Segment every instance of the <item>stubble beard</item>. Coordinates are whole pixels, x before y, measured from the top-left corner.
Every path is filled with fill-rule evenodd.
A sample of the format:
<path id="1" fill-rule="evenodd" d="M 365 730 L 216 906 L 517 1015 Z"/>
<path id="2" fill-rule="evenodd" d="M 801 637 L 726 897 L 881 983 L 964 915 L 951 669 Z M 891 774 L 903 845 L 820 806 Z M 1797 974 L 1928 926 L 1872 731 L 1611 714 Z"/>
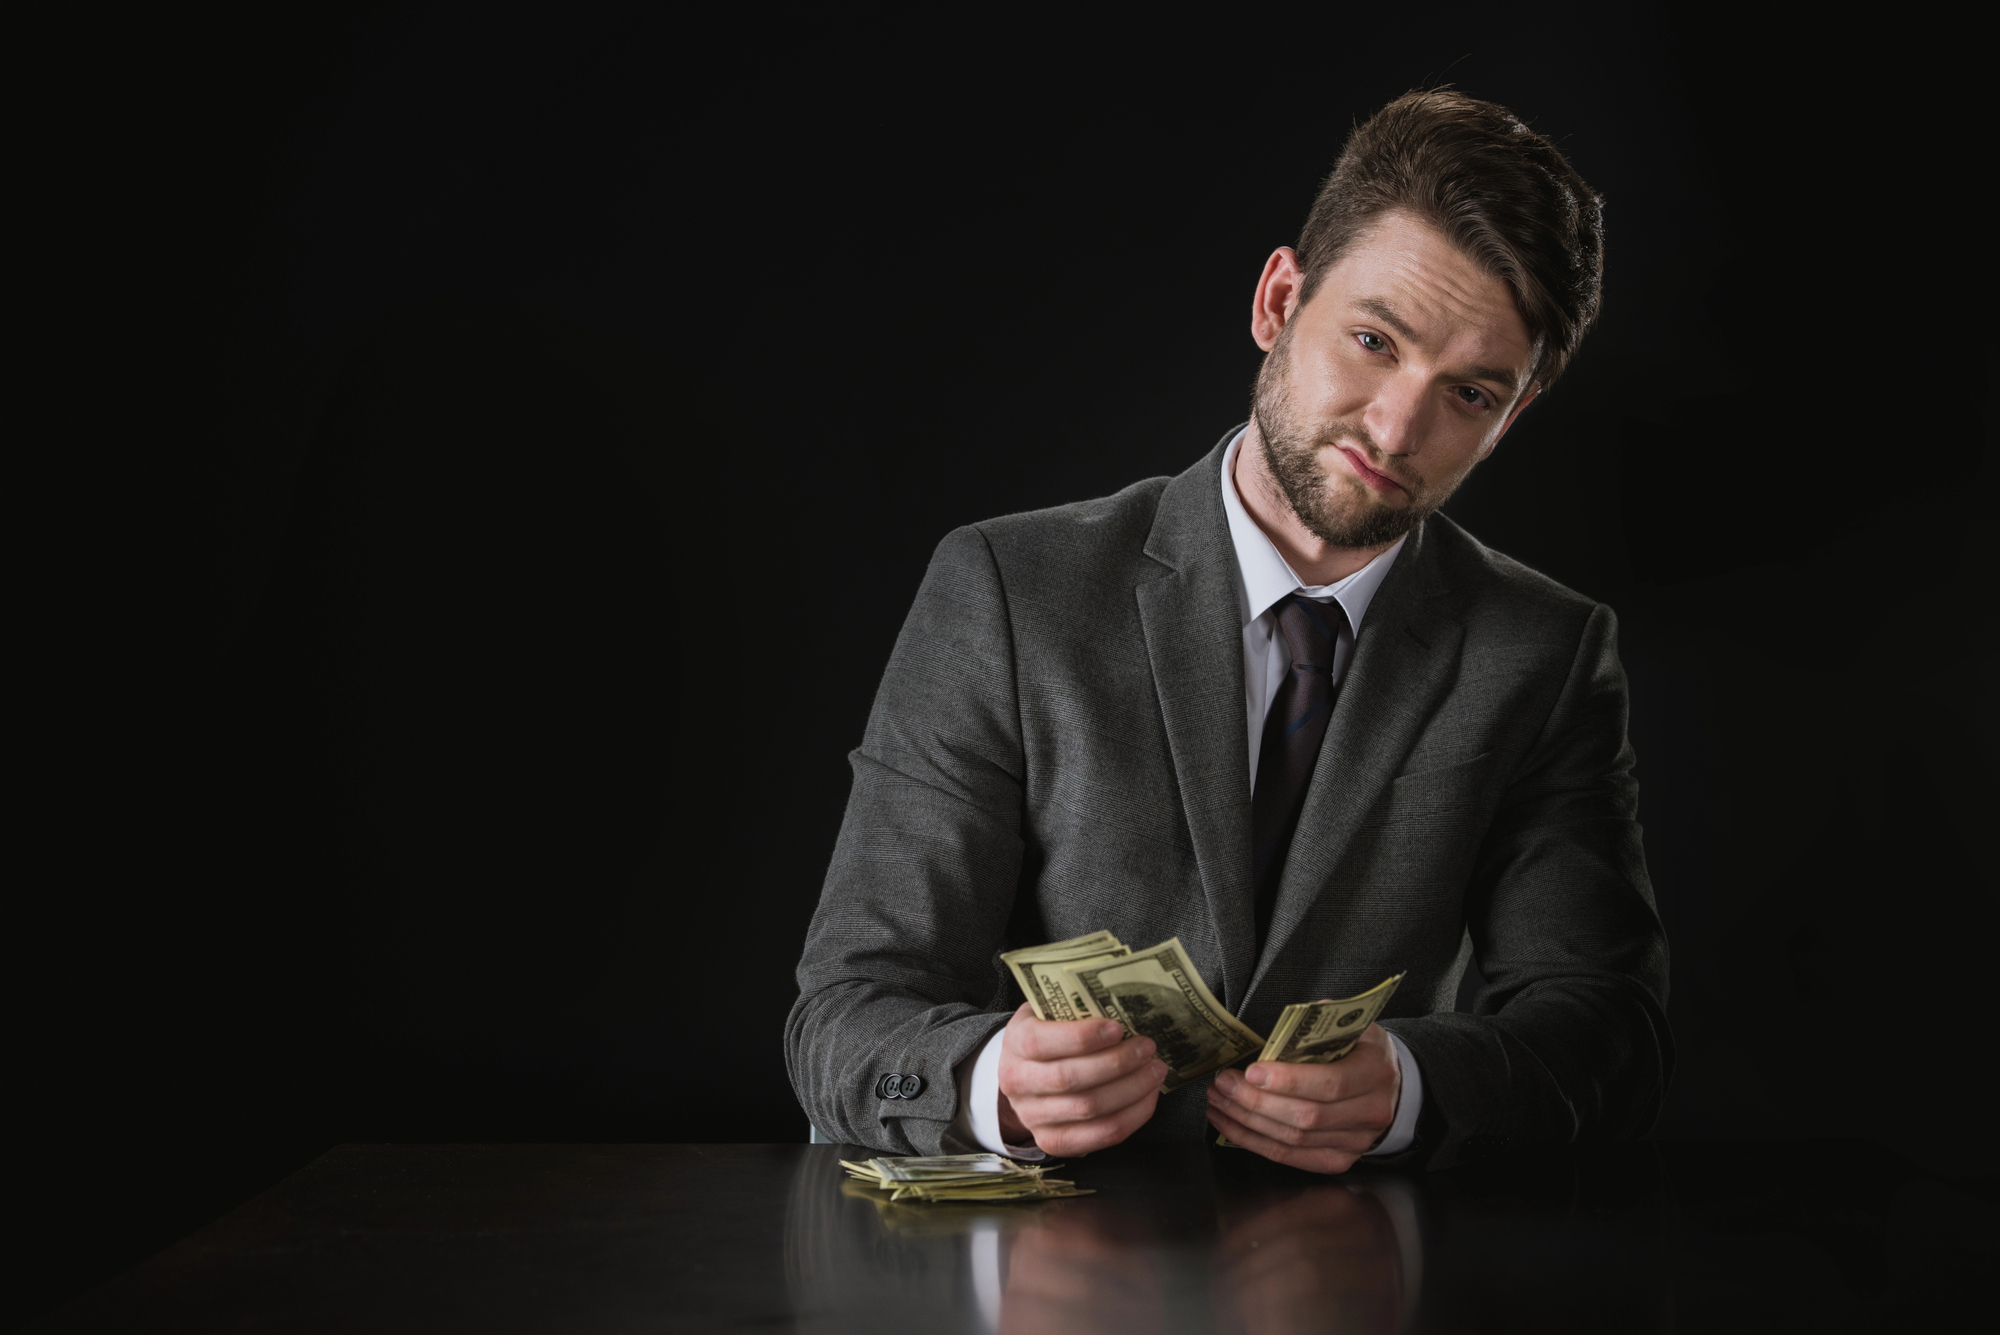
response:
<path id="1" fill-rule="evenodd" d="M 1354 477 L 1330 475 L 1318 460 L 1322 451 L 1344 440 L 1371 462 L 1381 456 L 1359 423 L 1335 421 L 1314 426 L 1300 422 L 1290 391 L 1290 336 L 1294 326 L 1287 324 L 1261 366 L 1253 392 L 1252 414 L 1260 433 L 1264 460 L 1286 503 L 1306 529 L 1320 540 L 1334 547 L 1364 548 L 1385 546 L 1404 536 L 1448 499 L 1458 481 L 1434 491 L 1402 473 L 1392 474 L 1408 495 L 1408 504 L 1393 507 L 1375 499 L 1371 489 Z"/>

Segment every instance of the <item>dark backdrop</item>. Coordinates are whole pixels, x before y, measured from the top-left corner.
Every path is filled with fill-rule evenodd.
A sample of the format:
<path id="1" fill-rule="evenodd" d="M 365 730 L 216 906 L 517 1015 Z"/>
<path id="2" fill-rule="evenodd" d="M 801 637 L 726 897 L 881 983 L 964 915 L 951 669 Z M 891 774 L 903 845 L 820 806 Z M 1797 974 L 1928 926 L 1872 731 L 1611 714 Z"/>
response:
<path id="1" fill-rule="evenodd" d="M 95 19 L 50 37 L 55 77 L 26 135 L 38 167 L 21 500 L 50 526 L 21 556 L 35 682 L 11 942 L 15 1013 L 15 1318 L 98 1282 L 344 1140 L 791 1140 L 806 1134 L 781 1064 L 781 1021 L 874 684 L 932 546 L 954 525 L 1182 470 L 1242 415 L 1258 356 L 1245 327 L 1258 266 L 1294 234 L 1349 125 L 1409 86 L 1444 80 L 1510 105 L 1555 139 L 1610 202 L 1606 314 L 1572 370 L 1450 506 L 1473 533 L 1619 610 L 1650 860 L 1672 941 L 1679 1070 L 1658 1135 L 1868 1136 L 1944 1173 L 1994 1172 L 1984 1076 L 1993 913 L 1982 809 L 1990 812 L 1992 551 L 1982 494 L 1994 414 L 1990 265 L 1969 208 L 1989 173 L 1970 140 L 1970 34 L 1940 24 L 1834 35 L 1746 29 L 1732 9 L 1436 7 L 1385 18 L 1286 10 L 1206 29 L 964 21 L 923 35 L 846 16 L 817 27 L 693 28 L 646 7 L 291 7 L 280 17 Z"/>

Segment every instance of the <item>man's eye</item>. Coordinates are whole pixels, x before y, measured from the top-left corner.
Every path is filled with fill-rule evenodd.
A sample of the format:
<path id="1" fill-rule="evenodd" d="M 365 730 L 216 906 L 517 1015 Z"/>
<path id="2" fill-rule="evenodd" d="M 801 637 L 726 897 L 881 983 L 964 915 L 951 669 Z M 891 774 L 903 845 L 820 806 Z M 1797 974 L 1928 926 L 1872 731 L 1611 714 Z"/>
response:
<path id="1" fill-rule="evenodd" d="M 1459 386 L 1456 391 L 1468 406 L 1481 406 L 1484 402 L 1484 395 L 1478 390 L 1469 386 Z"/>
<path id="2" fill-rule="evenodd" d="M 1386 341 L 1379 335 L 1372 333 L 1362 333 L 1357 336 L 1359 342 L 1367 349 L 1374 352 L 1385 352 L 1388 348 Z"/>

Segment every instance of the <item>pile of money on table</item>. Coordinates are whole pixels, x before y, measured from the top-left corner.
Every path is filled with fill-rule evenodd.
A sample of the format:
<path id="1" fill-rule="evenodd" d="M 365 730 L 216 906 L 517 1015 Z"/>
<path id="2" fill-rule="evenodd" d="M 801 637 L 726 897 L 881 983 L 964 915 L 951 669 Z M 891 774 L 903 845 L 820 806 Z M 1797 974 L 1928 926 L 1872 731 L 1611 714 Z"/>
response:
<path id="1" fill-rule="evenodd" d="M 889 1193 L 892 1201 L 942 1202 L 949 1201 L 993 1202 L 1068 1197 L 1091 1194 L 1068 1181 L 1045 1176 L 1046 1168 L 1058 1166 L 1021 1164 L 997 1154 L 979 1153 L 947 1156 L 874 1158 L 863 1162 L 841 1161 L 851 1177 Z"/>

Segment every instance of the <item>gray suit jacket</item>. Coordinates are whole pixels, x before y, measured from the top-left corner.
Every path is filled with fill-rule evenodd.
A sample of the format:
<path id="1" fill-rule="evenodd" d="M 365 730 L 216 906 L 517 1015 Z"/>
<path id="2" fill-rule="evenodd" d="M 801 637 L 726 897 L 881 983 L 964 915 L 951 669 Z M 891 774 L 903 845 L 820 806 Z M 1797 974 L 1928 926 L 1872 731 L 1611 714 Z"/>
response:
<path id="1" fill-rule="evenodd" d="M 1241 629 L 1217 449 L 1179 477 L 1148 479 L 1108 498 L 987 521 L 950 533 L 938 549 L 894 650 L 859 750 L 850 802 L 797 974 L 801 993 L 786 1026 L 788 1070 L 808 1117 L 830 1136 L 900 1154 L 954 1150 L 955 1067 L 1001 1027 L 1022 998 L 997 956 L 1003 950 L 1108 928 L 1137 949 L 1177 934 L 1214 992 L 1251 1027 L 1267 1033 L 1285 1003 L 1353 994 L 1407 969 L 1383 1022 L 1416 1054 L 1426 1088 L 1423 1135 L 1409 1158 L 1438 1167 L 1508 1142 L 1642 1135 L 1653 1122 L 1672 1064 L 1666 1017 L 1667 948 L 1644 865 L 1613 613 L 1482 545 L 1441 515 L 1416 529 L 1370 607 L 1340 690 L 1279 887 L 1269 940 L 1255 952 Z M 1192 1139 L 1205 1133 L 1203 1080 L 1165 1097 L 1138 1139 Z M 1453 1013 L 1468 958 L 1487 980 L 1473 1013 Z M 881 1098 L 876 1081 L 890 1071 L 923 1078 L 915 1098 Z"/>

